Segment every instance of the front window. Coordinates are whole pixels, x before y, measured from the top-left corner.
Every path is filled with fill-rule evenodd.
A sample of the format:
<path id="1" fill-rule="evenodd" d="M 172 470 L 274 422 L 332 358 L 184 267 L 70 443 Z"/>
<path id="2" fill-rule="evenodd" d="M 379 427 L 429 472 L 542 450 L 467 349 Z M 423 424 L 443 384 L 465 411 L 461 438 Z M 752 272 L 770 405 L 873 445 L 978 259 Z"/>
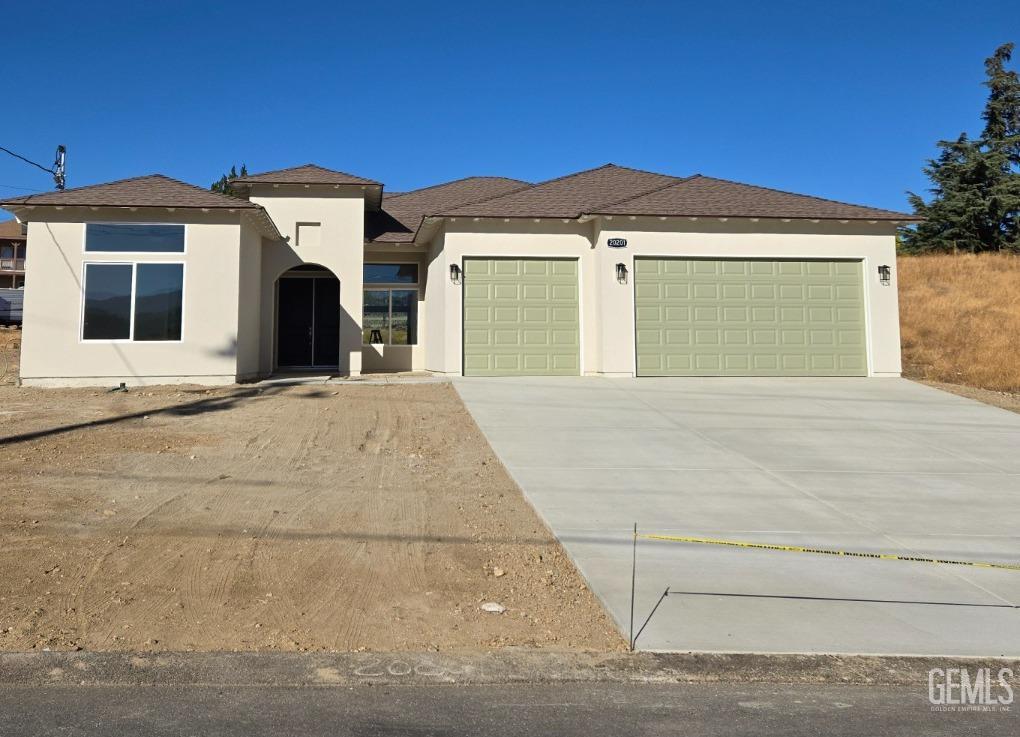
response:
<path id="1" fill-rule="evenodd" d="M 85 269 L 84 302 L 82 328 L 82 340 L 180 341 L 181 337 L 183 309 L 183 263 L 87 263 Z"/>
<path id="2" fill-rule="evenodd" d="M 85 231 L 85 252 L 125 253 L 183 253 L 185 249 L 185 226 L 173 224 L 101 223 L 87 223 Z"/>
<path id="3" fill-rule="evenodd" d="M 418 264 L 365 264 L 364 275 L 363 343 L 387 345 L 413 345 L 417 344 L 418 274 Z"/>

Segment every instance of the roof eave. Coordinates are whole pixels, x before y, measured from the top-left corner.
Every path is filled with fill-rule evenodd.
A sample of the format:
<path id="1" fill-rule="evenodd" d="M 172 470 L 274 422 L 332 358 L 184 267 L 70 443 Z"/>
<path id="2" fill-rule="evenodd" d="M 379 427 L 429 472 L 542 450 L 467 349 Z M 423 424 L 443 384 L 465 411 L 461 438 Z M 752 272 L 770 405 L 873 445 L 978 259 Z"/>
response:
<path id="1" fill-rule="evenodd" d="M 709 219 L 714 218 L 768 220 L 832 221 L 837 222 L 845 221 L 866 222 L 919 222 L 924 219 L 912 215 L 902 214 L 876 216 L 872 215 L 841 216 L 810 216 L 801 214 L 773 215 L 718 213 L 707 214 L 703 213 L 656 213 L 644 212 L 640 213 L 622 212 L 593 212 L 581 214 L 581 218 L 594 217 L 640 217 L 663 218 L 702 218 Z"/>

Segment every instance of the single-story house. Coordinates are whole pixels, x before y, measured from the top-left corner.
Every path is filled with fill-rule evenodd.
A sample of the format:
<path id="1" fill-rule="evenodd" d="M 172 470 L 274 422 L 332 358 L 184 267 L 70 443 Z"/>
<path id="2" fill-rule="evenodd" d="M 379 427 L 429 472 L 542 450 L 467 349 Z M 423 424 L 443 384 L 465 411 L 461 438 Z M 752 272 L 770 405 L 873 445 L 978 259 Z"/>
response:
<path id="1" fill-rule="evenodd" d="M 763 376 L 898 376 L 901 371 L 895 265 L 895 231 L 910 215 L 696 175 L 676 177 L 611 164 L 535 184 L 503 177 L 473 177 L 390 195 L 379 181 L 310 165 L 234 178 L 231 197 L 156 174 L 69 190 L 5 199 L 0 204 L 27 225 L 33 256 L 27 265 L 21 379 L 25 385 L 129 385 L 181 382 L 220 384 L 297 371 L 338 372 L 428 371 L 446 375 Z"/>

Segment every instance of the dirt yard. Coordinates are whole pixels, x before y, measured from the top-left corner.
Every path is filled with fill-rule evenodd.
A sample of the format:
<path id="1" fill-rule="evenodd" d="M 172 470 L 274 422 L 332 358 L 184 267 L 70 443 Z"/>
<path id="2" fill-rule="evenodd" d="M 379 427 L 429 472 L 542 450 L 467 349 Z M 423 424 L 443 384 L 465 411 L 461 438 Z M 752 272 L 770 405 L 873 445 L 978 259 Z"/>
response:
<path id="1" fill-rule="evenodd" d="M 0 326 L 0 386 L 16 384 L 18 374 L 21 338 L 21 329 L 14 327 Z"/>
<path id="2" fill-rule="evenodd" d="M 520 646 L 562 649 L 621 649 L 624 644 L 597 601 L 500 465 L 449 384 L 199 388 L 164 387 L 126 392 L 0 388 L 0 650 L 44 649 L 135 650 L 455 650 Z M 504 614 L 479 610 L 486 601 L 506 606 Z"/>

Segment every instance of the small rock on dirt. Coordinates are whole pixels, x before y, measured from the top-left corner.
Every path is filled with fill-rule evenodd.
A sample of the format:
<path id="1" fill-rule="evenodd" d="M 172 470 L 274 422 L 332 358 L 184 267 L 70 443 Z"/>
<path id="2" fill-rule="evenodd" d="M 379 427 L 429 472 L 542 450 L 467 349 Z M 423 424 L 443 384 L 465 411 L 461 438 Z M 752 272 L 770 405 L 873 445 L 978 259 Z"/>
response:
<path id="1" fill-rule="evenodd" d="M 500 604 L 495 602 L 487 602 L 479 606 L 481 610 L 491 613 L 502 613 L 506 611 L 506 608 Z"/>

